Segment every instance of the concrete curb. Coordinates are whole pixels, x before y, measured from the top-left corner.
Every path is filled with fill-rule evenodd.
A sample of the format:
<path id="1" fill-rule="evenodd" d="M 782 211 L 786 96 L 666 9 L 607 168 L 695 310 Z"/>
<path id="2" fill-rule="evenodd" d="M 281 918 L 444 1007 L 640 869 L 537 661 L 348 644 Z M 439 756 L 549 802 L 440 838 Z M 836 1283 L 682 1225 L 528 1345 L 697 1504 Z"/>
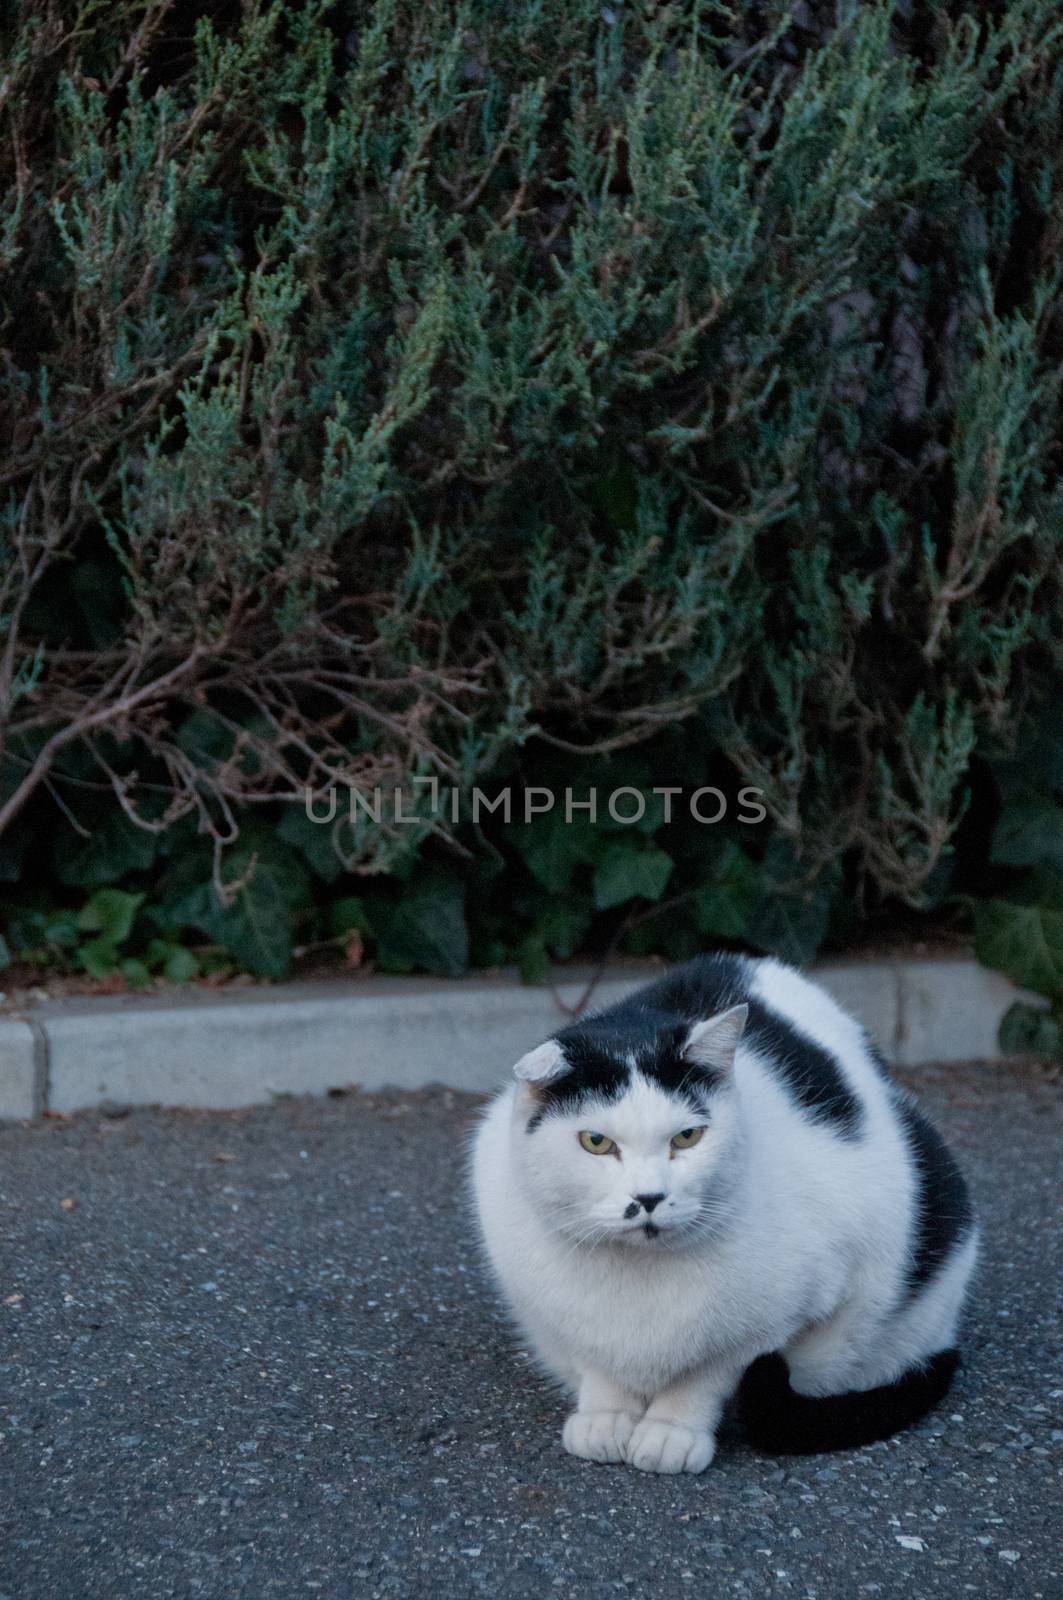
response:
<path id="1" fill-rule="evenodd" d="M 501 1082 L 513 1060 L 562 1025 L 592 976 L 588 970 L 566 971 L 556 988 L 524 986 L 511 974 L 483 974 L 455 981 L 415 978 L 365 978 L 215 991 L 60 999 L 0 1018 L 0 1119 L 25 1119 L 45 1112 L 66 1113 L 104 1104 L 232 1109 L 286 1094 L 320 1093 L 343 1087 L 416 1089 L 430 1083 L 485 1092 Z M 1008 981 L 966 957 L 832 962 L 815 968 L 815 976 L 864 1024 L 892 1062 L 904 1066 L 999 1056 L 997 1032 L 1002 1015 L 1019 993 Z M 654 976 L 656 968 L 613 966 L 594 988 L 589 1008 L 598 1010 Z"/>
<path id="2" fill-rule="evenodd" d="M 0 1121 L 26 1118 L 38 1115 L 45 1107 L 45 1084 L 43 1038 L 41 1031 L 23 1017 L 0 1018 Z"/>

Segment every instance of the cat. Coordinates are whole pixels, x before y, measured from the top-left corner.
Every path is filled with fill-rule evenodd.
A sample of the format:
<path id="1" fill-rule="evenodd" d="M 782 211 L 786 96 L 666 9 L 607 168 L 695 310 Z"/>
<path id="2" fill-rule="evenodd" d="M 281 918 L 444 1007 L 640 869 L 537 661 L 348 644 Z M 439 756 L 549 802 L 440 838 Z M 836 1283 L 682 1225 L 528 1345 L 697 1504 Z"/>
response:
<path id="1" fill-rule="evenodd" d="M 475 1206 L 488 1261 L 513 1316 L 542 1367 L 576 1397 L 561 1440 L 574 1456 L 665 1473 L 701 1472 L 713 1458 L 720 1413 L 733 1395 L 749 1440 L 772 1453 L 801 1453 L 868 1444 L 914 1422 L 943 1397 L 958 1363 L 957 1326 L 979 1239 L 964 1180 L 939 1134 L 890 1076 L 864 1031 L 822 988 L 778 960 L 716 954 L 695 958 L 601 1013 L 569 1025 L 517 1061 L 514 1081 L 489 1104 L 474 1136 L 470 1167 Z"/>

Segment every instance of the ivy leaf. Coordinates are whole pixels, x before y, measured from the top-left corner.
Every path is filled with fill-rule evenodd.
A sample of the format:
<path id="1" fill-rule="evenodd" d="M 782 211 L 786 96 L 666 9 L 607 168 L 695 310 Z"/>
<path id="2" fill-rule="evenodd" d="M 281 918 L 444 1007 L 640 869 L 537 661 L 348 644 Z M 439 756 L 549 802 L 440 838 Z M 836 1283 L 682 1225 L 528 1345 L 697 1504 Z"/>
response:
<path id="1" fill-rule="evenodd" d="M 991 858 L 995 863 L 1012 866 L 1051 867 L 1063 872 L 1063 808 L 1045 796 L 1034 796 L 1019 802 L 1006 805 L 996 825 L 993 836 Z"/>
<path id="2" fill-rule="evenodd" d="M 1004 973 L 1020 986 L 1046 995 L 1054 1002 L 1063 1001 L 1063 900 L 1059 882 L 1046 882 L 1038 875 L 1026 891 L 1023 901 L 995 898 L 979 905 L 976 914 L 975 950 L 981 963 Z"/>
<path id="3" fill-rule="evenodd" d="M 517 947 L 516 954 L 519 973 L 522 982 L 526 984 L 535 984 L 543 982 L 549 974 L 551 964 L 550 958 L 541 935 L 533 932 L 526 936 Z"/>
<path id="4" fill-rule="evenodd" d="M 8 944 L 19 959 L 41 965 L 55 964 L 64 967 L 70 954 L 76 949 L 81 937 L 74 911 L 62 909 L 45 909 L 31 903 L 3 909 Z"/>
<path id="5" fill-rule="evenodd" d="M 233 731 L 229 724 L 208 707 L 202 707 L 191 713 L 181 724 L 177 731 L 176 740 L 181 749 L 198 763 L 208 767 L 221 764 L 229 759 L 233 752 L 235 741 Z"/>
<path id="6" fill-rule="evenodd" d="M 279 837 L 299 850 L 316 877 L 327 883 L 333 882 L 345 869 L 334 847 L 332 824 L 314 821 L 307 815 L 304 803 L 300 801 L 286 804 L 277 832 Z"/>
<path id="7" fill-rule="evenodd" d="M 544 947 L 559 959 L 566 959 L 574 954 L 586 933 L 591 921 L 591 910 L 582 900 L 576 901 L 555 898 L 543 905 L 536 915 L 533 932 L 542 940 Z"/>
<path id="8" fill-rule="evenodd" d="M 552 811 L 533 817 L 529 823 L 511 824 L 507 832 L 529 869 L 543 887 L 556 893 L 568 890 L 578 866 L 595 861 L 599 847 L 594 825 L 585 814 L 574 813 L 571 822 L 566 822 L 563 808 L 555 807 Z"/>
<path id="9" fill-rule="evenodd" d="M 201 882 L 167 900 L 155 915 L 173 927 L 193 926 L 224 948 L 247 969 L 266 977 L 281 978 L 287 974 L 291 960 L 291 916 L 311 904 L 309 876 L 292 850 L 277 839 L 275 834 L 262 825 L 243 829 L 239 843 L 225 855 L 222 871 L 223 882 L 234 887 L 230 904 L 220 904 L 212 882 Z"/>
<path id="10" fill-rule="evenodd" d="M 608 845 L 594 872 L 593 881 L 594 904 L 601 911 L 639 898 L 655 901 L 661 897 L 674 867 L 673 859 L 661 849 L 640 849 L 635 844 L 618 842 Z"/>
<path id="11" fill-rule="evenodd" d="M 1000 1046 L 1005 1052 L 1050 1057 L 1063 1057 L 1063 1024 L 1049 1008 L 1029 1005 L 1023 1002 L 1014 1002 L 1002 1020 L 999 1032 Z"/>
<path id="12" fill-rule="evenodd" d="M 396 972 L 422 970 L 446 976 L 460 976 L 468 965 L 469 938 L 466 921 L 464 885 L 456 875 L 441 869 L 430 869 L 419 874 L 407 887 L 396 905 L 377 908 L 375 920 L 378 926 L 378 960 L 385 970 Z"/>
<path id="13" fill-rule="evenodd" d="M 213 950 L 207 950 L 202 952 L 199 958 L 201 972 L 205 977 L 220 981 L 228 979 L 236 970 L 236 964 L 221 951 Z"/>
<path id="14" fill-rule="evenodd" d="M 146 897 L 143 893 L 135 894 L 112 888 L 105 888 L 99 890 L 91 896 L 77 917 L 77 925 L 80 930 L 99 933 L 116 947 L 124 942 L 129 936 L 137 911 Z"/>
<path id="15" fill-rule="evenodd" d="M 533 926 L 516 947 L 514 952 L 522 981 L 526 983 L 541 983 L 548 975 L 552 958 L 565 959 L 573 954 L 583 939 L 591 922 L 591 910 L 585 903 L 558 898 L 541 900 L 532 907 L 519 896 L 515 908 L 520 914 L 526 911 L 534 916 Z"/>
<path id="16" fill-rule="evenodd" d="M 744 935 L 754 946 L 795 964 L 804 964 L 815 956 L 827 933 L 832 896 L 837 878 L 837 870 L 822 870 L 812 885 L 804 886 L 801 881 L 804 871 L 789 841 L 776 839 L 769 845 L 761 870 L 760 898 Z"/>
<path id="17" fill-rule="evenodd" d="M 181 723 L 176 736 L 179 747 L 209 774 L 232 759 L 243 736 L 243 731 L 255 734 L 269 742 L 272 736 L 270 724 L 261 716 L 250 717 L 237 728 L 210 707 L 201 707 L 192 713 Z M 240 772 L 250 776 L 260 773 L 262 766 L 261 755 L 245 744 L 237 762 Z"/>
<path id="18" fill-rule="evenodd" d="M 197 976 L 200 970 L 200 964 L 195 954 L 185 946 L 170 940 L 152 939 L 148 944 L 144 959 L 149 968 L 159 970 L 166 980 L 172 983 L 185 983 Z"/>
<path id="19" fill-rule="evenodd" d="M 627 754 L 610 756 L 594 769 L 594 785 L 597 795 L 597 828 L 604 833 L 629 833 L 654 834 L 665 823 L 666 803 L 664 795 L 653 793 L 654 780 L 650 766 L 643 759 Z M 640 797 L 644 810 L 639 820 L 633 820 L 640 807 L 636 795 Z M 674 805 L 679 806 L 676 797 L 672 797 Z"/>
<path id="20" fill-rule="evenodd" d="M 358 933 L 373 935 L 372 923 L 363 899 L 357 896 L 344 896 L 332 902 L 328 908 L 328 924 L 330 933 L 335 936 L 342 936 L 353 931 Z"/>
<path id="21" fill-rule="evenodd" d="M 1063 732 L 1060 728 L 1058 713 L 1059 695 L 1063 685 L 1057 677 L 1047 685 L 1040 711 L 1025 721 L 1020 732 L 1019 753 L 989 761 L 1005 803 L 1020 803 L 1030 797 L 1031 790 L 1050 793 L 1063 790 Z"/>
<path id="22" fill-rule="evenodd" d="M 175 946 L 164 962 L 162 969 L 163 975 L 168 982 L 179 984 L 186 983 L 198 976 L 200 971 L 200 963 L 195 954 L 184 946 Z"/>
<path id="23" fill-rule="evenodd" d="M 212 941 L 224 947 L 243 967 L 262 976 L 281 978 L 287 975 L 290 962 L 291 944 L 288 897 L 268 868 L 256 864 L 247 881 L 242 884 L 231 904 L 224 906 L 219 903 L 212 883 L 202 884 L 185 898 L 180 920 L 199 929 Z"/>
<path id="24" fill-rule="evenodd" d="M 86 888 L 116 884 L 130 873 L 149 870 L 155 862 L 158 836 L 132 823 L 116 805 L 93 824 L 89 838 L 83 838 L 67 823 L 57 831 L 53 846 L 53 863 L 56 876 L 61 883 Z"/>
<path id="25" fill-rule="evenodd" d="M 102 936 L 86 942 L 79 947 L 76 958 L 79 965 L 89 976 L 100 979 L 113 975 L 118 969 L 119 961 L 117 945 L 110 937 Z"/>
<path id="26" fill-rule="evenodd" d="M 62 908 L 40 915 L 41 933 L 46 944 L 54 951 L 69 951 L 74 949 L 79 942 L 80 932 L 79 918 L 71 911 Z"/>
<path id="27" fill-rule="evenodd" d="M 746 936 L 758 901 L 760 874 L 758 867 L 734 841 L 727 840 L 709 883 L 694 894 L 691 900 L 691 916 L 700 933 L 738 941 Z"/>

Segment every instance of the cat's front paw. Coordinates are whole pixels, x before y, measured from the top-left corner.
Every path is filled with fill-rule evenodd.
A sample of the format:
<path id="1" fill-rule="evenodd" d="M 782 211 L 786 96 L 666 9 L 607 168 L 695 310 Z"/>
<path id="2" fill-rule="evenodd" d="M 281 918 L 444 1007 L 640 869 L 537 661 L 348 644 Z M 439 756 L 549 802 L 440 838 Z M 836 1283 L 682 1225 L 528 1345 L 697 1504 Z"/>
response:
<path id="1" fill-rule="evenodd" d="M 715 1452 L 715 1439 L 711 1433 L 693 1430 L 672 1422 L 646 1417 L 632 1431 L 625 1453 L 627 1463 L 641 1470 L 660 1473 L 701 1472 L 710 1464 Z"/>
<path id="2" fill-rule="evenodd" d="M 625 1412 L 586 1412 L 576 1411 L 569 1416 L 565 1423 L 562 1436 L 563 1447 L 570 1453 L 578 1457 L 597 1462 L 618 1463 L 626 1460 L 626 1448 L 636 1426 L 635 1419 Z"/>

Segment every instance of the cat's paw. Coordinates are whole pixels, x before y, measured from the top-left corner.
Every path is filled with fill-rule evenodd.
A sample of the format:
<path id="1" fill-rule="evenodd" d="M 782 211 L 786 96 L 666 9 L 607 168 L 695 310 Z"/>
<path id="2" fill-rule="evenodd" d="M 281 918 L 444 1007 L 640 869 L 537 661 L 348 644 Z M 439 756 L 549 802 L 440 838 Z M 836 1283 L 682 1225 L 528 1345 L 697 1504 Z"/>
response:
<path id="1" fill-rule="evenodd" d="M 578 1457 L 596 1462 L 617 1463 L 625 1460 L 627 1446 L 635 1428 L 635 1419 L 625 1412 L 586 1412 L 576 1411 L 569 1416 L 564 1425 L 562 1437 L 563 1446 L 570 1453 Z"/>
<path id="2" fill-rule="evenodd" d="M 624 1454 L 627 1463 L 641 1470 L 660 1473 L 701 1472 L 710 1464 L 715 1452 L 715 1439 L 709 1432 L 693 1430 L 672 1422 L 648 1417 L 638 1423 L 631 1435 Z"/>

